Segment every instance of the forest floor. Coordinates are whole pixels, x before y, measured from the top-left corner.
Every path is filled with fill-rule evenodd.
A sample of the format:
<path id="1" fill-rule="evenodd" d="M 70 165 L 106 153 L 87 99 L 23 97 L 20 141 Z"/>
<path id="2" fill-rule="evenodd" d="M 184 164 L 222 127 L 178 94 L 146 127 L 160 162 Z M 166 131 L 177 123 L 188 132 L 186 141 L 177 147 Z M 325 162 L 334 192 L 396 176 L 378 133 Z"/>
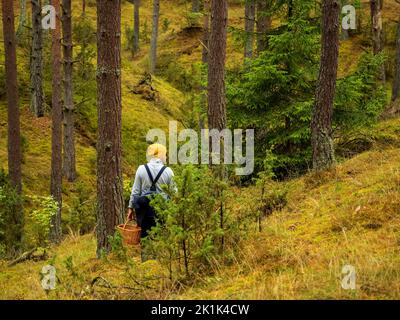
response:
<path id="1" fill-rule="evenodd" d="M 141 299 L 145 298 L 182 299 L 393 299 L 400 299 L 400 213 L 398 204 L 400 200 L 400 118 L 382 121 L 375 129 L 364 133 L 375 142 L 372 149 L 338 165 L 335 170 L 319 175 L 309 174 L 301 178 L 282 183 L 288 188 L 287 205 L 280 211 L 274 212 L 262 222 L 262 231 L 258 233 L 256 223 L 248 238 L 243 240 L 238 254 L 230 265 L 215 267 L 208 276 L 197 277 L 191 285 L 171 286 L 166 279 L 166 270 L 156 261 L 140 262 L 139 253 L 136 249 L 129 249 L 130 263 L 120 261 L 115 254 L 105 259 L 96 260 L 95 255 L 96 240 L 93 235 L 77 236 L 69 235 L 60 246 L 49 248 L 47 261 L 27 261 L 8 268 L 6 262 L 0 262 L 0 299 L 65 299 L 122 298 Z M 43 266 L 50 263 L 56 267 L 58 282 L 56 289 L 48 292 L 42 289 L 40 272 Z M 346 290 L 341 287 L 342 268 L 347 265 L 354 266 L 356 273 L 356 290 Z M 254 195 L 260 192 L 256 187 L 242 188 L 238 197 L 255 199 Z"/>
<path id="2" fill-rule="evenodd" d="M 140 263 L 138 250 L 130 250 L 128 255 L 132 257 L 128 265 L 115 256 L 99 260 L 95 258 L 95 235 L 77 236 L 71 232 L 60 246 L 48 249 L 48 260 L 38 262 L 28 261 L 9 268 L 6 261 L 0 261 L 0 299 L 91 299 L 95 298 L 258 299 L 340 299 L 400 299 L 400 214 L 398 206 L 400 198 L 400 119 L 381 121 L 378 126 L 364 134 L 375 143 L 373 148 L 338 165 L 336 169 L 321 176 L 309 175 L 284 183 L 289 190 L 287 206 L 264 219 L 262 232 L 257 232 L 257 225 L 240 246 L 240 253 L 230 265 L 217 267 L 207 276 L 196 279 L 192 285 L 169 286 L 164 269 L 155 261 Z M 201 33 L 187 28 L 186 16 L 191 7 L 181 1 L 174 4 L 174 9 L 162 10 L 159 46 L 159 64 L 165 68 L 162 75 L 154 77 L 154 86 L 158 93 L 158 99 L 150 102 L 131 90 L 144 75 L 148 61 L 148 40 L 143 44 L 141 53 L 133 59 L 126 47 L 125 28 L 132 23 L 133 8 L 124 0 L 122 14 L 123 42 L 122 65 L 124 180 L 129 181 L 134 173 L 134 169 L 143 161 L 146 144 L 144 137 L 149 128 L 167 128 L 169 120 L 177 120 L 184 125 L 190 110 L 187 104 L 191 94 L 182 89 L 184 77 L 175 77 L 182 69 L 191 74 L 195 63 L 201 61 Z M 18 50 L 18 70 L 21 87 L 21 118 L 24 158 L 23 169 L 24 195 L 47 195 L 49 191 L 51 121 L 49 116 L 37 120 L 29 113 L 28 86 L 29 57 L 24 50 Z M 68 219 L 69 210 L 81 184 L 95 197 L 95 171 L 96 155 L 94 138 L 77 132 L 77 151 L 78 181 L 74 184 L 63 182 L 63 219 Z M 361 34 L 341 43 L 339 78 L 355 69 L 360 54 L 368 49 L 368 5 L 362 0 L 364 10 L 360 16 Z M 7 125 L 5 96 L 0 94 L 0 168 L 6 168 L 7 158 L 6 137 Z M 40 271 L 46 263 L 56 266 L 58 281 L 56 289 L 48 292 L 42 289 Z M 394 40 L 395 22 L 398 11 L 394 0 L 387 0 L 384 9 L 386 37 Z M 228 40 L 228 70 L 243 62 L 242 46 L 230 32 Z M 341 288 L 342 268 L 351 264 L 356 269 L 357 290 L 345 290 Z M 243 28 L 242 7 L 233 5 L 229 13 L 229 26 Z M 253 196 L 259 192 L 255 186 L 236 191 L 245 201 L 258 201 Z M 147 1 L 142 8 L 142 21 L 151 21 L 151 4 Z M 86 13 L 96 21 L 94 2 L 90 2 Z M 151 26 L 149 22 L 147 28 L 143 28 L 143 36 L 148 38 Z M 4 64 L 3 46 L 0 46 L 0 65 Z M 96 122 L 96 110 L 93 104 L 91 122 Z M 387 43 L 387 50 L 394 50 L 393 43 Z M 79 3 L 75 2 L 74 12 L 79 12 Z"/>

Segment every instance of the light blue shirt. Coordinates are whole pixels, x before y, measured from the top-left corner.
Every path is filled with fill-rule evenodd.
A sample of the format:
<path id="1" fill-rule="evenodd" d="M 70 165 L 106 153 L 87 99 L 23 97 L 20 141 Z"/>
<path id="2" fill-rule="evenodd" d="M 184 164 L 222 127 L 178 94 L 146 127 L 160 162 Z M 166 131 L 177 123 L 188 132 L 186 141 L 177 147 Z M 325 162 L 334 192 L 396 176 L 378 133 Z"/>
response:
<path id="1" fill-rule="evenodd" d="M 150 178 L 144 165 L 140 165 L 136 172 L 135 179 L 132 189 L 129 204 L 129 208 L 134 208 L 134 198 L 150 193 L 150 189 L 152 185 Z M 167 167 L 162 174 L 156 184 L 157 193 L 162 194 L 166 196 L 161 187 L 163 185 L 173 185 L 173 180 L 174 174 L 171 168 Z M 152 158 L 147 164 L 152 175 L 153 179 L 155 179 L 161 169 L 164 165 L 161 159 L 156 158 Z"/>

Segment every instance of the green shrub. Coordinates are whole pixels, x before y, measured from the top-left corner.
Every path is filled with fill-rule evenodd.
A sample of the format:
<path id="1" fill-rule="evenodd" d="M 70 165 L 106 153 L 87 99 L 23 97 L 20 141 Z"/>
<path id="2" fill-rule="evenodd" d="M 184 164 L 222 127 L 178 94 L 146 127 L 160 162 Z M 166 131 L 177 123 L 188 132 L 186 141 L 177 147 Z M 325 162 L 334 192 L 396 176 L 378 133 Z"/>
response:
<path id="1" fill-rule="evenodd" d="M 192 28 L 201 27 L 202 24 L 201 23 L 203 15 L 202 13 L 200 13 L 190 12 L 186 14 L 186 20 L 187 28 Z"/>
<path id="2" fill-rule="evenodd" d="M 130 51 L 132 54 L 132 55 L 136 54 L 134 46 L 134 28 L 129 26 L 126 26 L 125 29 L 126 45 L 126 49 Z"/>
<path id="3" fill-rule="evenodd" d="M 69 211 L 69 218 L 68 225 L 72 231 L 80 235 L 82 235 L 92 231 L 95 225 L 95 203 L 91 196 L 91 193 L 87 189 L 83 183 L 79 182 L 76 185 L 76 190 L 77 196 L 72 199 L 72 203 L 71 207 Z"/>
<path id="4" fill-rule="evenodd" d="M 23 219 L 22 198 L 11 185 L 8 177 L 3 170 L 0 170 L 0 256 L 8 256 L 12 255 L 21 248 L 22 244 L 23 226 Z"/>
<path id="5" fill-rule="evenodd" d="M 153 253 L 168 270 L 171 279 L 188 279 L 192 274 L 211 270 L 210 266 L 217 260 L 221 261 L 227 255 L 238 247 L 237 231 L 239 222 L 225 206 L 225 199 L 227 195 L 227 184 L 216 178 L 214 173 L 206 167 L 185 166 L 176 176 L 176 185 L 178 190 L 175 194 L 170 188 L 166 191 L 171 197 L 170 201 L 159 195 L 152 201 L 152 205 L 156 208 L 158 219 L 157 227 L 152 229 L 149 237 L 143 241 L 146 249 Z"/>
<path id="6" fill-rule="evenodd" d="M 50 233 L 52 217 L 57 214 L 58 210 L 58 203 L 50 196 L 47 197 L 31 196 L 35 209 L 31 212 L 29 216 L 31 220 L 30 226 L 31 228 L 31 240 L 34 245 L 41 247 L 46 247 L 48 244 L 49 233 Z"/>
<path id="7" fill-rule="evenodd" d="M 125 246 L 123 244 L 123 240 L 122 236 L 120 232 L 116 231 L 113 236 L 109 236 L 108 239 L 111 246 L 111 251 L 115 256 L 118 260 L 127 262 L 127 250 Z"/>
<path id="8" fill-rule="evenodd" d="M 163 33 L 166 33 L 168 30 L 170 26 L 171 22 L 168 18 L 164 18 L 163 21 L 162 25 L 162 29 Z"/>

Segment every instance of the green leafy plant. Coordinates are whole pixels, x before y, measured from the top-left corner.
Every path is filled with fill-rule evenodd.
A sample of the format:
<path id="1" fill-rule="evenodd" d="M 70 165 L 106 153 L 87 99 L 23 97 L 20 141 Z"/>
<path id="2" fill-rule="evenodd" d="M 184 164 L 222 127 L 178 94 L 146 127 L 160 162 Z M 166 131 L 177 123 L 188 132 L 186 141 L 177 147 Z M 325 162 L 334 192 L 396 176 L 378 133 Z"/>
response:
<path id="1" fill-rule="evenodd" d="M 109 236 L 109 242 L 111 246 L 111 251 L 119 260 L 123 261 L 127 261 L 127 250 L 125 246 L 123 244 L 123 239 L 121 234 L 117 231 L 118 232 L 115 232 L 113 236 Z"/>
<path id="2" fill-rule="evenodd" d="M 58 210 L 58 203 L 50 196 L 47 197 L 31 196 L 33 203 L 36 208 L 30 214 L 32 233 L 32 240 L 37 246 L 41 246 L 43 247 L 47 246 L 48 242 L 49 233 L 50 233 L 52 217 L 57 214 Z"/>

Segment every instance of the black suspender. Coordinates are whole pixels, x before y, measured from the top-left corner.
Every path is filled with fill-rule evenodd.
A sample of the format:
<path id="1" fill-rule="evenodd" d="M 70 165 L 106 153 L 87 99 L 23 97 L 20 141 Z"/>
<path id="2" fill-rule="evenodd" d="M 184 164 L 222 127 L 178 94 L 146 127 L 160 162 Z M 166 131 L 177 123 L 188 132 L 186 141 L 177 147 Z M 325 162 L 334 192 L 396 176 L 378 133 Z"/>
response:
<path id="1" fill-rule="evenodd" d="M 167 167 L 165 166 L 163 166 L 157 175 L 155 179 L 153 179 L 153 177 L 149 168 L 147 164 L 145 164 L 145 168 L 152 184 L 150 189 L 152 192 L 156 192 L 156 185 L 161 176 Z"/>

